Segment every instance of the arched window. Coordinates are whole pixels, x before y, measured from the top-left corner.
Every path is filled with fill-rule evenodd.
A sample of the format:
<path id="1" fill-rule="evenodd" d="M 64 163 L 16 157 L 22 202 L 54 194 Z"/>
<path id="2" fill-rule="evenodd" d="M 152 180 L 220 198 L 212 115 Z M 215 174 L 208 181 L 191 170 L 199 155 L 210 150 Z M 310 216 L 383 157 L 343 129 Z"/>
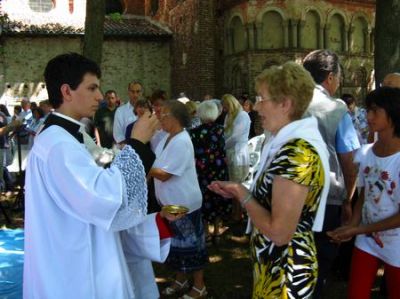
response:
<path id="1" fill-rule="evenodd" d="M 344 32 L 345 30 L 344 25 L 344 21 L 342 16 L 338 14 L 336 14 L 331 17 L 330 22 L 330 27 L 328 39 L 329 39 L 329 48 L 334 51 L 339 52 L 345 51 L 344 50 L 344 40 L 345 36 Z"/>
<path id="2" fill-rule="evenodd" d="M 366 33 L 367 35 L 368 25 L 364 18 L 360 17 L 359 17 L 354 20 L 352 25 L 353 29 L 351 43 L 351 51 L 355 53 L 358 53 L 365 52 L 367 48 Z"/>
<path id="3" fill-rule="evenodd" d="M 29 0 L 29 6 L 33 12 L 48 12 L 54 8 L 55 6 L 55 0 Z"/>
<path id="4" fill-rule="evenodd" d="M 265 49 L 278 49 L 284 47 L 284 35 L 283 20 L 281 16 L 278 12 L 273 11 L 269 11 L 263 16 L 262 21 L 262 25 L 263 39 L 261 42 L 262 47 Z"/>
<path id="5" fill-rule="evenodd" d="M 244 51 L 246 48 L 246 34 L 244 26 L 242 23 L 241 19 L 237 16 L 232 19 L 231 23 L 232 35 L 232 41 L 233 51 L 234 53 Z"/>
<path id="6" fill-rule="evenodd" d="M 301 37 L 302 38 L 301 42 L 302 48 L 309 49 L 317 49 L 318 47 L 318 38 L 319 34 L 320 20 L 318 14 L 314 11 L 309 11 L 306 16 L 304 28 L 304 30 Z"/>

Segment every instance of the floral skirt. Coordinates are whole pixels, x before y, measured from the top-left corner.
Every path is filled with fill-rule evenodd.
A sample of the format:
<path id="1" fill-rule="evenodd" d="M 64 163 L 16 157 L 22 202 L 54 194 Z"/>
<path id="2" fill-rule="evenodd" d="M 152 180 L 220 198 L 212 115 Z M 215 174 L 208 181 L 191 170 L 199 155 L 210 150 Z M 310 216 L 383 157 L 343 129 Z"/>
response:
<path id="1" fill-rule="evenodd" d="M 208 255 L 206 249 L 205 235 L 203 223 L 202 221 L 201 210 L 199 209 L 176 221 L 169 223 L 174 234 L 174 236 L 171 241 L 171 245 L 170 252 L 166 261 L 166 264 L 175 271 L 187 273 L 203 269 L 208 259 Z"/>

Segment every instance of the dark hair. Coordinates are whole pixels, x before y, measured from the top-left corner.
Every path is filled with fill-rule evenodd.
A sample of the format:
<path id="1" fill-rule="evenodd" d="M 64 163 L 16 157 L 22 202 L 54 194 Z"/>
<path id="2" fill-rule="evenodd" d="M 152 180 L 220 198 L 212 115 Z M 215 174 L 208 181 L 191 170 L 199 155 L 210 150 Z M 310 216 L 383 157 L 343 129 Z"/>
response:
<path id="1" fill-rule="evenodd" d="M 101 71 L 97 63 L 77 53 L 65 53 L 67 54 L 62 54 L 55 57 L 49 61 L 45 69 L 44 75 L 49 97 L 49 101 L 53 108 L 59 108 L 63 102 L 61 91 L 61 86 L 64 84 L 68 84 L 72 90 L 76 90 L 83 80 L 84 76 L 89 73 L 101 78 Z"/>
<path id="2" fill-rule="evenodd" d="M 36 111 L 39 115 L 39 118 L 43 118 L 45 116 L 44 112 L 41 108 L 37 107 L 30 110 L 32 110 L 32 114 L 33 116 Z"/>
<path id="3" fill-rule="evenodd" d="M 107 90 L 104 95 L 108 95 L 114 93 L 116 96 L 117 94 L 115 90 Z"/>
<path id="4" fill-rule="evenodd" d="M 140 85 L 142 94 L 144 94 L 144 89 L 143 85 L 140 81 L 136 80 L 134 80 L 129 83 L 128 84 L 128 90 L 130 89 L 131 85 L 136 85 L 134 84 Z"/>
<path id="5" fill-rule="evenodd" d="M 141 99 L 137 101 L 134 105 L 134 109 L 136 112 L 136 109 L 140 107 L 141 108 L 146 108 L 150 111 L 152 111 L 152 107 L 150 102 L 146 99 Z"/>
<path id="6" fill-rule="evenodd" d="M 4 104 L 0 104 L 0 112 L 4 113 L 6 116 L 10 116 L 10 114 L 7 108 Z"/>
<path id="7" fill-rule="evenodd" d="M 400 88 L 384 87 L 380 87 L 375 90 L 371 91 L 366 97 L 365 101 L 367 110 L 371 110 L 373 107 L 375 105 L 385 110 L 388 117 L 392 123 L 394 128 L 394 134 L 396 137 L 400 137 Z"/>
<path id="8" fill-rule="evenodd" d="M 38 106 L 36 102 L 30 102 L 30 109 L 32 110 L 36 108 L 38 108 Z"/>
<path id="9" fill-rule="evenodd" d="M 315 83 L 320 84 L 326 80 L 328 76 L 331 72 L 336 75 L 340 70 L 339 58 L 338 58 L 337 54 L 329 50 L 315 50 L 310 53 L 304 58 L 303 63 L 303 67 L 308 71 L 309 71 L 315 82 Z"/>
<path id="10" fill-rule="evenodd" d="M 185 104 L 182 103 L 176 100 L 168 100 L 164 102 L 164 108 L 168 108 L 172 116 L 178 120 L 182 127 L 189 127 L 191 123 L 191 117 L 185 105 Z"/>
<path id="11" fill-rule="evenodd" d="M 14 112 L 17 112 L 18 114 L 22 112 L 22 107 L 20 105 L 16 105 L 15 107 L 14 105 Z"/>
<path id="12" fill-rule="evenodd" d="M 354 103 L 355 103 L 355 97 L 354 99 L 353 95 L 349 94 L 343 94 L 341 97 L 341 98 L 346 104 L 348 106 Z"/>
<path id="13" fill-rule="evenodd" d="M 159 89 L 153 92 L 150 98 L 150 101 L 153 105 L 157 100 L 161 100 L 163 101 L 167 100 L 167 95 L 166 91 Z"/>

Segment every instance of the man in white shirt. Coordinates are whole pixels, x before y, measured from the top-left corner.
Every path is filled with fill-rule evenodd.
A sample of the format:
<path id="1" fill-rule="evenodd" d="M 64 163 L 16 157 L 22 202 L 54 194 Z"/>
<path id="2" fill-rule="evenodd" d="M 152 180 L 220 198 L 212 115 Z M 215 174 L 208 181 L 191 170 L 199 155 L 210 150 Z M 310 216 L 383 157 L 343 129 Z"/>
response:
<path id="1" fill-rule="evenodd" d="M 136 115 L 134 113 L 134 106 L 138 99 L 142 98 L 143 91 L 143 87 L 141 83 L 137 81 L 133 81 L 128 84 L 128 91 L 129 101 L 117 108 L 114 119 L 113 132 L 114 139 L 117 144 L 122 144 L 125 139 L 125 135 L 126 127 L 137 119 Z"/>
<path id="2" fill-rule="evenodd" d="M 93 116 L 102 98 L 99 83 L 101 72 L 96 63 L 77 53 L 61 54 L 49 61 L 45 71 L 45 78 L 50 102 L 55 110 L 47 119 L 42 130 L 38 135 L 29 156 L 26 174 L 24 287 L 24 298 L 92 299 L 159 298 L 158 292 L 149 260 L 164 261 L 168 253 L 170 232 L 165 217 L 172 221 L 178 218 L 164 212 L 147 215 L 147 199 L 146 176 L 154 160 L 154 155 L 144 143 L 149 141 L 158 123 L 156 117 L 149 114 L 137 122 L 126 145 L 114 159 L 109 168 L 103 168 L 97 165 L 85 144 L 79 119 Z"/>

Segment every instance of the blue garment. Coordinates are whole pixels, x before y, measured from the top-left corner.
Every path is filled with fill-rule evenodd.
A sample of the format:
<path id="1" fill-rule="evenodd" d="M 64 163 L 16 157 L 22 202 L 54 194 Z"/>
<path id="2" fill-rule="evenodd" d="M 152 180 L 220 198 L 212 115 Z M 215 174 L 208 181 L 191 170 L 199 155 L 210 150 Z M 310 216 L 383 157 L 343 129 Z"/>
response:
<path id="1" fill-rule="evenodd" d="M 134 125 L 134 123 L 137 121 L 135 121 L 131 123 L 126 127 L 125 134 L 125 140 L 130 139 L 132 129 Z"/>
<path id="2" fill-rule="evenodd" d="M 335 138 L 336 142 L 336 151 L 338 154 L 351 152 L 360 148 L 360 143 L 355 129 L 351 118 L 349 114 L 345 113 L 340 121 L 338 125 Z"/>

